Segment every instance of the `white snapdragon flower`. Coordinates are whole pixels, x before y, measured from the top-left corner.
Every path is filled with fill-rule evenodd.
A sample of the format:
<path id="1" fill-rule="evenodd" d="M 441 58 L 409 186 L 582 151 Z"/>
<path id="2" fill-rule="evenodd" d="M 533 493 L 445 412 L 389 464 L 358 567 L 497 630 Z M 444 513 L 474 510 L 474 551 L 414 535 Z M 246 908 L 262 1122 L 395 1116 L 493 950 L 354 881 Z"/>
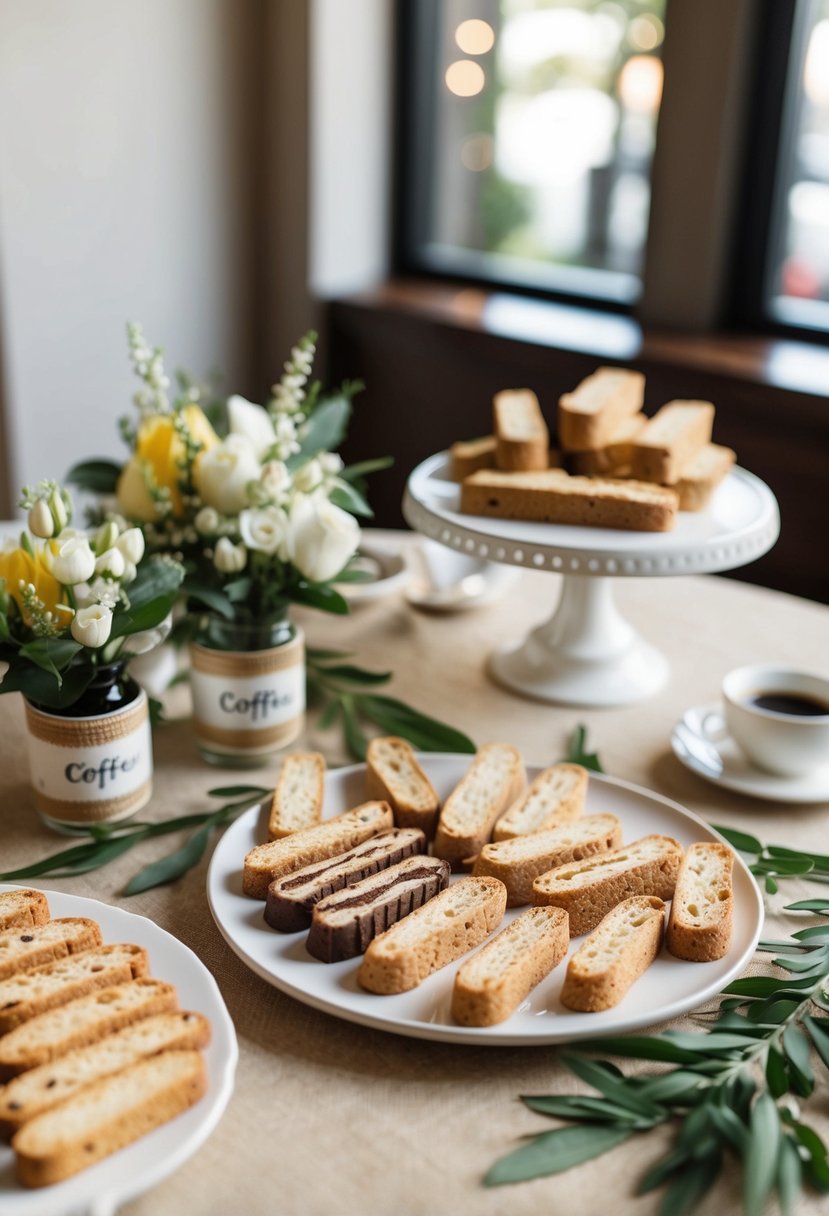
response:
<path id="1" fill-rule="evenodd" d="M 238 395 L 233 395 L 228 399 L 227 406 L 230 433 L 244 436 L 250 442 L 257 457 L 261 461 L 275 442 L 275 435 L 273 423 L 267 411 L 262 407 L 253 403 Z"/>
<path id="2" fill-rule="evenodd" d="M 228 537 L 224 536 L 219 539 L 214 552 L 214 565 L 221 573 L 240 573 L 244 568 L 247 561 L 247 551 L 244 544 L 234 544 Z"/>
<path id="3" fill-rule="evenodd" d="M 280 505 L 287 497 L 291 488 L 291 475 L 283 461 L 273 460 L 265 464 L 262 469 L 260 479 L 260 485 L 266 496 Z"/>
<path id="4" fill-rule="evenodd" d="M 294 476 L 294 483 L 296 488 L 300 493 L 309 494 L 320 488 L 323 482 L 323 468 L 319 459 L 312 458 L 297 470 Z"/>
<path id="5" fill-rule="evenodd" d="M 285 460 L 300 450 L 300 445 L 297 438 L 297 428 L 294 419 L 286 414 L 278 415 L 275 421 L 276 451 L 279 458 Z"/>
<path id="6" fill-rule="evenodd" d="M 137 566 L 144 555 L 145 549 L 145 541 L 141 529 L 135 527 L 126 529 L 117 540 L 116 546 L 123 556 L 126 562 Z"/>
<path id="7" fill-rule="evenodd" d="M 33 535 L 41 539 L 49 539 L 54 535 L 55 527 L 53 516 L 45 499 L 40 498 L 28 513 L 28 526 Z"/>
<path id="8" fill-rule="evenodd" d="M 242 540 L 248 549 L 269 554 L 276 554 L 282 560 L 286 559 L 289 524 L 288 517 L 284 509 L 274 506 L 264 508 L 241 511 L 239 525 Z"/>
<path id="9" fill-rule="evenodd" d="M 96 559 L 86 536 L 82 534 L 73 534 L 66 540 L 66 529 L 53 544 L 51 566 L 51 571 L 56 579 L 64 585 L 72 585 L 89 581 L 95 571 Z"/>
<path id="10" fill-rule="evenodd" d="M 101 575 L 106 575 L 113 579 L 119 579 L 125 572 L 126 564 L 123 554 L 118 548 L 110 548 L 98 556 L 95 561 L 95 572 Z"/>
<path id="11" fill-rule="evenodd" d="M 71 624 L 72 637 L 83 645 L 93 649 L 103 646 L 109 638 L 112 625 L 112 613 L 109 608 L 101 604 L 94 604 L 77 610 Z"/>
<path id="12" fill-rule="evenodd" d="M 219 529 L 220 519 L 218 512 L 213 507 L 202 507 L 196 515 L 194 521 L 194 525 L 197 532 L 206 536 L 215 535 Z"/>
<path id="13" fill-rule="evenodd" d="M 340 572 L 357 549 L 360 538 L 360 528 L 354 517 L 320 496 L 298 495 L 291 510 L 288 552 L 290 559 L 304 577 L 313 582 L 327 582 Z"/>
<path id="14" fill-rule="evenodd" d="M 249 482 L 259 480 L 260 466 L 253 446 L 247 437 L 240 434 L 230 434 L 225 440 L 203 453 L 196 470 L 197 487 L 205 504 L 226 515 L 234 515 L 246 506 L 248 500 L 247 487 Z"/>

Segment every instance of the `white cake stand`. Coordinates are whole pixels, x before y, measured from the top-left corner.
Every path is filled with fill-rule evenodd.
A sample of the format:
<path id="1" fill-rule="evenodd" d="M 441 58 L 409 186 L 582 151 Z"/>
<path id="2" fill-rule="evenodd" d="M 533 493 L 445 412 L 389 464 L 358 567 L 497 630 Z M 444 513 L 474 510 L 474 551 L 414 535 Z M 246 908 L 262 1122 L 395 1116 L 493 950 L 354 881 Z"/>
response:
<path id="1" fill-rule="evenodd" d="M 425 536 L 467 554 L 505 564 L 563 574 L 560 593 L 553 615 L 524 639 L 492 652 L 487 668 L 495 681 L 523 695 L 552 703 L 592 706 L 611 706 L 632 703 L 656 692 L 667 681 L 668 665 L 663 655 L 641 638 L 615 607 L 611 579 L 618 577 L 647 577 L 707 573 L 738 568 L 770 550 L 779 535 L 779 510 L 772 492 L 757 476 L 736 467 L 719 486 L 705 512 L 680 512 L 675 530 L 662 534 L 512 521 L 460 514 L 460 486 L 449 478 L 449 456 L 444 451 L 425 460 L 409 476 L 402 511 L 409 525 Z"/>

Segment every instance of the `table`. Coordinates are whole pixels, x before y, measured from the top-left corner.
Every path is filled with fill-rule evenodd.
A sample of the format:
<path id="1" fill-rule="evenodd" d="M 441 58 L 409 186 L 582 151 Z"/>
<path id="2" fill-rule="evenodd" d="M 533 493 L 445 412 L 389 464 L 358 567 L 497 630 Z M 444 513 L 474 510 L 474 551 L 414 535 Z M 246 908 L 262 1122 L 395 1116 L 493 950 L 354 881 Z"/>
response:
<path id="1" fill-rule="evenodd" d="M 479 1181 L 493 1160 L 515 1146 L 519 1136 L 554 1126 L 518 1103 L 519 1094 L 584 1090 L 551 1048 L 467 1048 L 408 1039 L 348 1024 L 298 1004 L 251 974 L 223 942 L 211 919 L 204 894 L 207 859 L 178 883 L 124 901 L 124 907 L 151 918 L 186 942 L 215 974 L 236 1025 L 241 1054 L 235 1094 L 220 1125 L 199 1153 L 162 1185 L 122 1210 L 129 1216 L 225 1216 L 230 1211 L 257 1216 L 424 1216 L 450 1211 L 455 1216 L 536 1216 L 540 1212 L 606 1213 L 611 1194 L 615 1216 L 646 1216 L 657 1211 L 659 1195 L 635 1198 L 635 1182 L 671 1134 L 661 1128 L 565 1175 L 487 1191 Z M 825 851 L 829 805 L 792 807 L 763 803 L 718 789 L 684 769 L 669 750 L 670 728 L 686 707 L 716 700 L 721 678 L 730 668 L 749 662 L 780 660 L 829 673 L 829 607 L 713 576 L 620 580 L 617 595 L 624 614 L 671 662 L 671 680 L 659 694 L 630 708 L 577 710 L 533 703 L 494 686 L 484 674 L 483 659 L 497 640 L 521 635 L 549 613 L 553 575 L 526 571 L 499 602 L 458 616 L 430 616 L 411 610 L 401 594 L 359 607 L 345 620 L 298 612 L 312 645 L 352 648 L 364 666 L 394 670 L 390 692 L 468 732 L 478 743 L 501 739 L 519 744 L 528 762 L 545 763 L 560 758 L 574 724 L 584 722 L 607 772 L 658 791 L 712 821 L 749 829 L 767 842 Z M 4 871 L 59 849 L 61 840 L 41 826 L 31 808 L 20 697 L 0 696 L 0 857 Z M 187 720 L 177 720 L 156 731 L 154 818 L 203 809 L 206 791 L 226 779 L 200 762 Z M 140 862 L 131 854 L 102 870 L 71 880 L 47 880 L 42 885 L 112 902 Z M 768 937 L 786 937 L 794 927 L 778 914 L 783 904 L 806 896 L 808 884 L 790 879 L 776 897 L 768 897 Z M 719 1182 L 701 1210 L 707 1216 L 739 1211 L 737 1177 Z M 313 731 L 313 722 L 299 745 L 322 748 L 332 764 L 347 760 L 337 736 Z M 810 1117 L 825 1138 L 829 1135 L 829 1107 L 820 1095 L 809 1103 Z M 173 848 L 175 836 L 144 845 L 140 864 Z M 811 1194 L 798 1210 L 801 1216 L 825 1209 L 820 1197 Z M 412 536 L 376 534 L 385 543 L 413 544 Z M 267 785 L 271 774 L 259 771 L 250 779 Z"/>

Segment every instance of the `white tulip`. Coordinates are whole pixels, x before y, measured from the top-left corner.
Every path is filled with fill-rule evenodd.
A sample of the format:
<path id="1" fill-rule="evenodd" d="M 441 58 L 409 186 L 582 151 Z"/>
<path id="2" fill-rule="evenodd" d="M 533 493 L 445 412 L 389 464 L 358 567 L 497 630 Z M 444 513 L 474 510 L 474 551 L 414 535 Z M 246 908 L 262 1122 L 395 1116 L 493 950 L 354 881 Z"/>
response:
<path id="1" fill-rule="evenodd" d="M 197 488 L 206 505 L 214 508 L 223 515 L 234 515 L 247 505 L 248 500 L 247 487 L 249 482 L 259 480 L 260 466 L 253 446 L 247 438 L 240 434 L 231 434 L 221 443 L 203 453 L 196 470 Z"/>
<path id="2" fill-rule="evenodd" d="M 125 638 L 121 653 L 137 656 L 146 654 L 160 646 L 168 637 L 172 628 L 172 614 L 168 614 L 155 628 L 146 630 L 130 635 Z"/>
<path id="3" fill-rule="evenodd" d="M 357 549 L 360 538 L 360 528 L 355 518 L 326 499 L 309 496 L 299 496 L 295 501 L 290 520 L 289 557 L 303 576 L 312 582 L 327 582 L 340 572 Z"/>
<path id="4" fill-rule="evenodd" d="M 56 542 L 51 564 L 52 572 L 57 580 L 64 585 L 72 585 L 89 581 L 95 571 L 96 558 L 85 535 L 73 535 L 66 539 L 63 532 Z"/>
<path id="5" fill-rule="evenodd" d="M 248 549 L 269 554 L 277 554 L 283 561 L 287 555 L 287 545 L 289 526 L 288 516 L 284 510 L 275 506 L 265 508 L 244 510 L 239 517 L 239 526 L 242 539 Z"/>
<path id="6" fill-rule="evenodd" d="M 126 562 L 136 565 L 141 561 L 145 551 L 145 541 L 142 531 L 138 528 L 133 527 L 126 530 L 117 540 L 117 548 L 123 556 Z"/>
<path id="7" fill-rule="evenodd" d="M 218 512 L 213 507 L 202 507 L 193 520 L 196 531 L 203 535 L 212 535 L 216 533 L 219 527 L 220 519 Z"/>
<path id="8" fill-rule="evenodd" d="M 116 523 L 110 520 L 100 526 L 95 536 L 95 540 L 94 544 L 96 552 L 100 554 L 116 546 L 119 535 L 119 530 Z"/>
<path id="9" fill-rule="evenodd" d="M 243 570 L 247 561 L 247 552 L 244 544 L 233 544 L 228 537 L 220 537 L 214 552 L 214 565 L 221 573 L 237 573 Z"/>
<path id="10" fill-rule="evenodd" d="M 106 575 L 113 579 L 118 579 L 124 574 L 126 567 L 124 556 L 118 548 L 110 548 L 98 556 L 95 562 L 95 572 L 100 575 Z"/>
<path id="11" fill-rule="evenodd" d="M 28 515 L 28 526 L 33 535 L 42 539 L 48 539 L 53 536 L 55 529 L 52 513 L 45 499 L 38 499 Z"/>
<path id="12" fill-rule="evenodd" d="M 70 517 L 70 513 L 68 509 L 68 499 L 64 499 L 64 493 L 56 486 L 50 496 L 48 505 L 52 515 L 55 532 L 60 533 L 62 529 L 66 527 L 69 522 Z"/>
<path id="13" fill-rule="evenodd" d="M 112 625 L 112 611 L 104 605 L 96 604 L 77 610 L 71 624 L 71 632 L 76 641 L 90 648 L 98 648 L 104 645 L 109 638 Z"/>
<path id="14" fill-rule="evenodd" d="M 227 406 L 230 433 L 244 436 L 251 444 L 257 457 L 261 461 L 267 452 L 275 443 L 275 432 L 270 416 L 264 408 L 249 401 L 238 395 L 233 395 L 228 399 Z"/>

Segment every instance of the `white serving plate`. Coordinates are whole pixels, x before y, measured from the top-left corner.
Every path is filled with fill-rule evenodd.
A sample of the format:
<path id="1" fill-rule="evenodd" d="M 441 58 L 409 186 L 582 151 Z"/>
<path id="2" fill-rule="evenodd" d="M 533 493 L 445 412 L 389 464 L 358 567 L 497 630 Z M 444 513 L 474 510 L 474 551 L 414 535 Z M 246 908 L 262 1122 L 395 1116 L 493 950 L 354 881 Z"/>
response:
<path id="1" fill-rule="evenodd" d="M 0 1141 L 0 1215 L 9 1216 L 109 1216 L 123 1204 L 155 1186 L 185 1162 L 203 1144 L 218 1123 L 232 1094 L 238 1051 L 234 1027 L 213 976 L 187 946 L 148 919 L 95 900 L 46 890 L 52 917 L 87 917 L 99 922 L 105 943 L 130 942 L 144 947 L 149 954 L 151 976 L 176 984 L 181 1009 L 199 1012 L 209 1019 L 213 1036 L 204 1056 L 208 1074 L 208 1093 L 191 1109 L 124 1149 L 66 1181 L 50 1187 L 27 1190 L 15 1181 L 12 1149 Z M 13 889 L 12 885 L 0 884 L 0 892 Z"/>
<path id="2" fill-rule="evenodd" d="M 479 1045 L 541 1045 L 639 1029 L 681 1015 L 712 997 L 744 970 L 755 950 L 763 922 L 763 899 L 744 862 L 737 856 L 734 869 L 735 917 L 732 944 L 724 959 L 704 964 L 683 962 L 664 952 L 615 1009 L 593 1015 L 566 1011 L 559 1000 L 566 962 L 554 970 L 507 1021 L 495 1027 L 467 1028 L 454 1024 L 450 1011 L 452 987 L 458 963 L 445 967 L 409 993 L 381 997 L 361 990 L 356 979 L 360 958 L 329 965 L 316 960 L 305 950 L 305 933 L 282 935 L 265 925 L 262 904 L 242 895 L 242 872 L 245 853 L 266 838 L 267 806 L 250 809 L 227 829 L 214 853 L 206 884 L 213 918 L 230 946 L 255 973 L 301 1002 L 349 1021 L 416 1038 Z M 585 813 L 613 812 L 622 822 L 625 842 L 653 832 L 670 835 L 686 846 L 696 841 L 721 839 L 707 824 L 675 802 L 619 780 L 591 773 Z M 330 772 L 326 777 L 325 818 L 366 800 L 363 764 Z M 419 759 L 443 801 L 470 765 L 470 756 L 426 754 Z M 530 780 L 541 771 L 541 766 L 527 766 Z M 504 918 L 504 926 L 521 911 L 510 909 Z"/>

